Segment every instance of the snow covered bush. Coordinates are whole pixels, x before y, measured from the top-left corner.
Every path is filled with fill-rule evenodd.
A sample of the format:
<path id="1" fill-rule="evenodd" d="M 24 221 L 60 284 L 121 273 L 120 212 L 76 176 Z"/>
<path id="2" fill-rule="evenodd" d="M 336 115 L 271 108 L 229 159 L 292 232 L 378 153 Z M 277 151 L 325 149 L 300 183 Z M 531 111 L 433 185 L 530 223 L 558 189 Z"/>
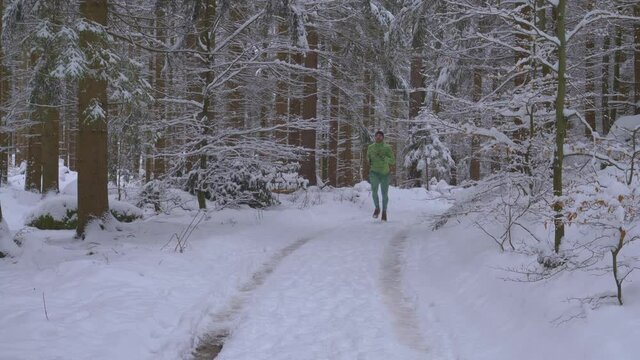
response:
<path id="1" fill-rule="evenodd" d="M 70 196 L 56 196 L 45 200 L 32 212 L 27 217 L 25 224 L 42 230 L 52 230 L 75 229 L 77 225 L 77 198 Z"/>
<path id="2" fill-rule="evenodd" d="M 27 216 L 25 224 L 43 230 L 68 230 L 75 229 L 77 225 L 77 198 L 72 196 L 55 196 L 43 200 L 40 205 Z M 130 204 L 120 201 L 110 200 L 110 212 L 115 219 L 121 222 L 132 222 L 143 217 L 140 209 Z"/>
<path id="3" fill-rule="evenodd" d="M 409 131 L 409 140 L 404 151 L 404 166 L 408 168 L 414 167 L 419 171 L 430 178 L 443 179 L 450 179 L 451 169 L 455 167 L 455 163 L 447 146 L 441 142 L 440 138 L 437 132 L 432 128 L 427 119 L 424 123 L 420 123 L 417 127 Z"/>
<path id="4" fill-rule="evenodd" d="M 198 169 L 192 170 L 188 175 L 188 179 L 185 186 L 185 190 L 194 195 L 199 189 L 203 189 L 207 199 L 213 201 L 220 207 L 247 205 L 253 208 L 264 208 L 276 204 L 277 200 L 273 196 L 271 189 L 280 185 L 289 186 L 298 179 L 287 175 L 292 165 L 284 164 L 259 164 L 247 161 L 236 160 L 231 162 L 221 162 L 209 166 L 206 173 L 202 174 Z"/>

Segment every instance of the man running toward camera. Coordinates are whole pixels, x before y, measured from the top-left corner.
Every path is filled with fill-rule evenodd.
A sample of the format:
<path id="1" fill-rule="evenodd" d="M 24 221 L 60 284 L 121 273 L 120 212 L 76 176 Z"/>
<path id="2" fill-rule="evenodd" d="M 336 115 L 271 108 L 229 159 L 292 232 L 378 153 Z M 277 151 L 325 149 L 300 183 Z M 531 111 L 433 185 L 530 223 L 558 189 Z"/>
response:
<path id="1" fill-rule="evenodd" d="M 375 143 L 369 145 L 367 151 L 367 156 L 370 166 L 369 180 L 371 185 L 373 200 L 375 208 L 373 215 L 376 219 L 380 214 L 380 204 L 378 194 L 378 188 L 381 187 L 382 197 L 382 221 L 387 221 L 387 213 L 390 165 L 395 165 L 395 158 L 391 148 L 388 144 L 384 142 L 384 133 L 378 130 L 375 135 Z"/>

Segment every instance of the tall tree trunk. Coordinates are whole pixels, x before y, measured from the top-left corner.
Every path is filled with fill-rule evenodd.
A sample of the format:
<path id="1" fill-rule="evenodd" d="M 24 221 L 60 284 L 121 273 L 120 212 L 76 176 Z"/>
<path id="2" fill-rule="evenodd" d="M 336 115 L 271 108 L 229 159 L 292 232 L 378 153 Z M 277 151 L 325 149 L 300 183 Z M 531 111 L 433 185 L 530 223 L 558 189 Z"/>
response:
<path id="1" fill-rule="evenodd" d="M 623 96 L 622 95 L 623 90 L 622 87 L 621 70 L 624 60 L 624 54 L 622 49 L 623 39 L 623 28 L 620 26 L 615 26 L 615 48 L 614 57 L 613 80 L 613 89 L 610 121 L 612 125 L 615 122 L 619 116 L 618 111 L 621 105 Z"/>
<path id="2" fill-rule="evenodd" d="M 524 50 L 515 52 L 515 61 L 517 74 L 514 79 L 515 86 L 519 87 L 529 82 L 529 71 L 525 70 L 530 55 L 526 50 L 530 49 L 531 45 L 531 39 L 529 35 L 519 32 L 515 34 L 516 46 Z M 531 17 L 531 6 L 527 5 L 522 7 L 521 12 L 522 17 L 529 20 Z M 523 25 L 522 27 L 523 32 L 528 32 L 532 30 L 530 26 Z M 522 4 L 527 3 L 524 1 L 520 1 Z M 520 3 L 516 2 L 516 5 L 520 6 Z"/>
<path id="3" fill-rule="evenodd" d="M 369 69 L 365 69 L 363 73 L 363 93 L 362 116 L 362 123 L 364 128 L 367 131 L 365 141 L 361 141 L 360 156 L 361 163 L 360 170 L 360 180 L 365 180 L 369 178 L 370 169 L 370 165 L 366 157 L 368 145 L 370 144 L 369 129 L 371 129 L 375 126 L 374 121 L 374 116 L 375 114 L 373 106 L 373 81 L 371 72 Z"/>
<path id="4" fill-rule="evenodd" d="M 288 113 L 288 98 L 289 88 L 286 80 L 281 77 L 279 77 L 276 84 L 275 103 L 275 124 L 281 126 L 286 125 Z M 275 135 L 278 142 L 283 143 L 287 143 L 287 131 L 282 129 L 277 131 Z M 278 36 L 284 37 L 287 33 L 287 25 L 285 21 L 280 21 L 278 24 Z M 283 64 L 287 62 L 289 57 L 288 53 L 285 51 L 279 51 L 277 54 L 277 59 Z"/>
<path id="5" fill-rule="evenodd" d="M 166 129 L 161 128 L 156 133 L 154 164 L 154 178 L 162 177 L 166 172 L 166 167 L 164 153 L 166 145 Z M 165 53 L 155 53 L 154 76 L 156 99 L 160 99 L 166 97 L 166 84 L 165 79 L 166 75 L 164 71 L 165 65 Z M 157 0 L 156 3 L 155 16 L 156 40 L 163 45 L 166 41 L 166 5 L 167 0 Z M 166 119 L 166 108 L 163 102 L 156 100 L 155 107 L 157 119 L 159 124 L 163 124 Z"/>
<path id="6" fill-rule="evenodd" d="M 475 181 L 479 181 L 481 177 L 480 160 L 480 140 L 477 135 L 473 135 L 471 141 L 471 157 L 469 173 L 470 175 L 470 179 Z M 474 70 L 473 81 L 473 100 L 478 103 L 482 97 L 482 90 L 483 84 L 482 71 L 479 67 Z M 481 120 L 477 118 L 478 122 Z"/>
<path id="7" fill-rule="evenodd" d="M 352 186 L 355 182 L 353 168 L 353 146 L 352 137 L 353 135 L 352 126 L 349 119 L 342 121 L 340 121 L 339 128 L 341 135 L 341 139 L 344 140 L 343 150 L 340 152 L 341 156 L 338 163 L 340 164 L 338 180 L 339 186 Z M 338 145 L 340 148 L 340 143 Z"/>
<path id="8" fill-rule="evenodd" d="M 207 56 L 198 56 L 203 59 L 199 65 L 206 69 L 211 69 L 214 59 L 211 53 L 215 46 L 216 39 L 212 32 L 209 31 L 216 16 L 217 10 L 217 0 L 206 0 L 198 6 L 204 7 L 201 9 L 197 9 L 198 13 L 195 26 L 197 37 L 192 36 L 189 47 L 205 52 Z M 213 121 L 213 110 L 211 104 L 212 97 L 207 89 L 213 78 L 213 74 L 211 70 L 206 70 L 199 73 L 201 87 L 193 86 L 194 94 L 197 101 L 203 103 L 201 111 L 197 116 L 203 128 L 203 138 L 199 145 L 200 149 L 206 147 L 208 143 L 207 138 L 210 134 L 211 125 Z M 204 181 L 205 172 L 208 166 L 208 154 L 202 153 L 198 159 L 200 171 L 198 181 L 197 198 L 200 209 L 206 209 L 206 185 Z"/>
<path id="9" fill-rule="evenodd" d="M 243 100 L 243 94 L 241 90 L 241 84 L 239 81 L 232 79 L 226 83 L 229 95 L 229 97 L 226 116 L 230 119 L 229 127 L 237 129 L 242 129 L 246 127 Z M 230 14 L 230 19 L 232 23 L 237 24 L 242 21 L 242 11 L 241 7 L 242 2 L 238 1 L 231 5 L 229 10 Z M 230 58 L 229 61 L 235 61 L 236 58 L 242 54 L 242 48 L 236 43 L 232 43 L 229 47 Z"/>
<path id="10" fill-rule="evenodd" d="M 0 184 L 7 184 L 8 171 L 9 163 L 8 159 L 9 153 L 9 145 L 10 135 L 7 128 L 6 110 L 11 90 L 8 67 L 5 64 L 5 54 L 2 42 L 0 40 Z M 0 0 L 0 14 L 4 14 L 4 0 Z M 2 21 L 0 21 L 0 39 L 2 38 L 3 32 Z"/>
<path id="11" fill-rule="evenodd" d="M 610 97 L 610 56 L 609 52 L 611 44 L 611 38 L 608 32 L 606 32 L 603 42 L 603 53 L 601 74 L 602 76 L 601 80 L 602 84 L 601 91 L 602 113 L 602 117 L 601 121 L 602 125 L 602 131 L 604 135 L 608 134 L 611 125 L 609 101 Z"/>
<path id="12" fill-rule="evenodd" d="M 316 164 L 316 131 L 312 129 L 305 129 L 301 131 L 302 145 L 308 153 L 302 163 L 300 170 L 300 175 L 307 179 L 311 186 L 317 185 Z M 317 89 L 317 79 L 315 74 L 307 74 L 304 78 L 304 98 L 302 110 L 303 119 L 308 120 L 312 120 L 317 118 L 317 104 L 318 100 Z M 318 42 L 318 35 L 316 29 L 310 27 L 307 32 L 307 41 L 310 49 L 306 54 L 304 61 L 305 68 L 315 71 L 318 66 L 318 56 L 317 52 Z"/>
<path id="13" fill-rule="evenodd" d="M 41 140 L 42 124 L 39 119 L 32 119 L 33 123 L 29 127 L 29 133 L 27 137 L 27 165 L 25 177 L 25 190 L 28 191 L 40 193 L 42 190 L 42 151 Z"/>
<path id="14" fill-rule="evenodd" d="M 53 102 L 50 107 L 43 109 L 44 119 L 42 129 L 42 160 L 43 164 L 42 169 L 42 187 L 43 193 L 53 192 L 57 193 L 59 190 L 59 140 L 60 118 L 59 108 Z"/>
<path id="15" fill-rule="evenodd" d="M 596 131 L 596 110 L 595 87 L 595 78 L 594 69 L 595 65 L 594 60 L 595 37 L 593 33 L 589 33 L 587 37 L 585 45 L 586 49 L 585 74 L 586 79 L 585 88 L 586 93 L 585 106 L 585 119 L 587 123 L 591 128 L 591 129 L 585 126 L 585 136 L 591 136 L 591 130 Z M 587 0 L 587 11 L 592 11 L 594 7 L 594 0 Z"/>
<path id="16" fill-rule="evenodd" d="M 30 100 L 32 104 L 31 106 L 27 142 L 27 167 L 25 177 L 25 190 L 40 193 L 42 192 L 42 143 L 43 107 L 39 104 L 40 100 L 36 91 L 32 91 Z M 38 69 L 39 55 L 33 48 L 30 55 L 30 69 L 35 72 L 41 71 Z"/>
<path id="17" fill-rule="evenodd" d="M 422 48 L 423 36 L 421 26 L 419 26 L 413 39 L 412 44 L 413 53 L 410 65 L 410 86 L 411 90 L 409 96 L 409 118 L 412 120 L 418 116 L 425 99 L 425 93 L 423 89 L 424 85 L 422 71 Z M 416 159 L 409 167 L 408 172 L 408 185 L 411 187 L 421 187 L 421 171 L 417 170 L 418 162 Z"/>
<path id="18" fill-rule="evenodd" d="M 558 53 L 558 86 L 556 100 L 556 146 L 553 164 L 553 193 L 555 198 L 554 205 L 555 216 L 554 223 L 555 227 L 554 242 L 554 248 L 556 253 L 560 252 L 560 247 L 565 232 L 563 214 L 562 216 L 563 205 L 560 199 L 563 194 L 563 171 L 564 147 L 566 128 L 566 120 L 564 115 L 566 96 L 567 46 L 565 27 L 566 0 L 559 0 L 556 7 L 557 13 L 557 17 L 556 36 L 559 40 Z"/>
<path id="19" fill-rule="evenodd" d="M 340 98 L 340 90 L 336 83 L 338 79 L 339 74 L 335 60 L 331 60 L 331 72 L 333 82 L 331 86 L 330 102 L 329 107 L 330 118 L 329 127 L 329 141 L 328 150 L 329 154 L 328 165 L 328 181 L 332 186 L 337 187 L 338 185 L 338 156 L 339 158 L 338 146 L 340 137 L 339 130 Z M 337 54 L 338 50 L 337 46 L 333 46 L 332 51 L 333 54 Z"/>
<path id="20" fill-rule="evenodd" d="M 289 121 L 295 121 L 299 119 L 301 114 L 301 106 L 302 104 L 299 86 L 295 85 L 289 86 Z M 301 134 L 299 129 L 293 126 L 288 126 L 288 145 L 297 147 L 301 146 Z M 303 55 L 300 53 L 293 53 L 290 58 L 293 65 L 299 66 L 303 64 Z M 293 73 L 291 81 L 294 84 L 300 82 L 300 77 Z"/>
<path id="21" fill-rule="evenodd" d="M 635 114 L 640 114 L 640 24 L 636 24 L 635 28 L 634 39 L 634 80 L 635 84 L 634 88 L 635 96 Z M 636 3 L 634 9 L 634 13 L 635 17 L 640 18 L 640 3 Z"/>
<path id="22" fill-rule="evenodd" d="M 78 221 L 77 232 L 78 236 L 84 236 L 87 223 L 92 219 L 104 217 L 109 211 L 108 196 L 108 129 L 107 125 L 108 117 L 107 81 L 102 77 L 91 74 L 86 74 L 79 80 L 78 95 L 78 133 L 77 156 L 78 182 Z M 107 26 L 108 11 L 107 0 L 80 0 L 80 15 L 89 22 L 93 22 L 103 26 Z M 92 31 L 81 31 L 80 36 L 80 47 L 87 54 L 102 46 L 100 37 Z M 104 71 L 100 62 L 97 58 L 88 65 L 90 72 L 100 72 Z"/>

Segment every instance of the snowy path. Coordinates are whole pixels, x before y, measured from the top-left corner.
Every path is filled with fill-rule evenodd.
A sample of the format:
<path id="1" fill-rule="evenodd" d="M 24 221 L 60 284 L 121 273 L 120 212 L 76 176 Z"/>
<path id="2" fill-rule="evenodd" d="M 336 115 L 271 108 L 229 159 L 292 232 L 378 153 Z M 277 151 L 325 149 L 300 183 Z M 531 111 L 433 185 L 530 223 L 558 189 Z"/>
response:
<path id="1" fill-rule="evenodd" d="M 405 309 L 401 306 L 397 311 L 384 294 L 396 297 L 400 279 L 392 278 L 400 274 L 394 269 L 382 269 L 383 261 L 390 234 L 398 231 L 397 227 L 387 224 L 360 223 L 334 229 L 310 241 L 282 263 L 266 281 L 265 286 L 257 291 L 247 311 L 230 334 L 218 359 L 388 359 L 392 358 L 411 359 L 425 359 L 425 348 L 421 346 L 419 330 L 410 323 L 404 324 Z M 380 281 L 383 276 L 387 281 Z"/>
<path id="2" fill-rule="evenodd" d="M 312 238 L 303 238 L 287 246 L 277 253 L 257 271 L 252 276 L 249 281 L 240 287 L 240 293 L 232 298 L 225 308 L 219 312 L 212 315 L 210 321 L 214 324 L 214 328 L 202 337 L 193 355 L 196 360 L 203 359 L 211 359 L 218 355 L 226 339 L 229 335 L 229 328 L 237 318 L 239 314 L 243 311 L 247 301 L 251 294 L 263 284 L 267 278 L 286 257 L 308 242 Z"/>
<path id="3" fill-rule="evenodd" d="M 314 360 L 319 359 L 364 359 L 368 360 L 383 359 L 449 359 L 440 353 L 431 351 L 432 344 L 419 325 L 415 303 L 405 293 L 405 262 L 408 240 L 412 228 L 426 228 L 424 202 L 420 203 L 407 193 L 408 200 L 393 213 L 394 217 L 388 224 L 366 218 L 361 210 L 348 215 L 329 230 L 298 236 L 302 239 L 285 248 L 248 282 L 220 313 L 210 317 L 210 331 L 203 337 L 199 348 L 194 354 L 195 359 L 241 360 L 278 359 Z M 421 204 L 417 210 L 412 204 Z M 434 213 L 442 210 L 435 206 Z"/>

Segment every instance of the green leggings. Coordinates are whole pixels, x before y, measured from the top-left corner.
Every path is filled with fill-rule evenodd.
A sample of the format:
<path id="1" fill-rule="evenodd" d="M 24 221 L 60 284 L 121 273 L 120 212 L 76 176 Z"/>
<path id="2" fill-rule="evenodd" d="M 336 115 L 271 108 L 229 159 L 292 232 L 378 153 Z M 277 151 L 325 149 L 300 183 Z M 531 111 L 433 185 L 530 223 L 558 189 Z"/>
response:
<path id="1" fill-rule="evenodd" d="M 376 172 L 371 171 L 369 178 L 371 185 L 373 200 L 376 209 L 380 208 L 378 193 L 378 189 L 380 186 L 382 193 L 382 208 L 385 212 L 387 209 L 388 200 L 389 178 L 389 174 L 384 175 Z"/>

